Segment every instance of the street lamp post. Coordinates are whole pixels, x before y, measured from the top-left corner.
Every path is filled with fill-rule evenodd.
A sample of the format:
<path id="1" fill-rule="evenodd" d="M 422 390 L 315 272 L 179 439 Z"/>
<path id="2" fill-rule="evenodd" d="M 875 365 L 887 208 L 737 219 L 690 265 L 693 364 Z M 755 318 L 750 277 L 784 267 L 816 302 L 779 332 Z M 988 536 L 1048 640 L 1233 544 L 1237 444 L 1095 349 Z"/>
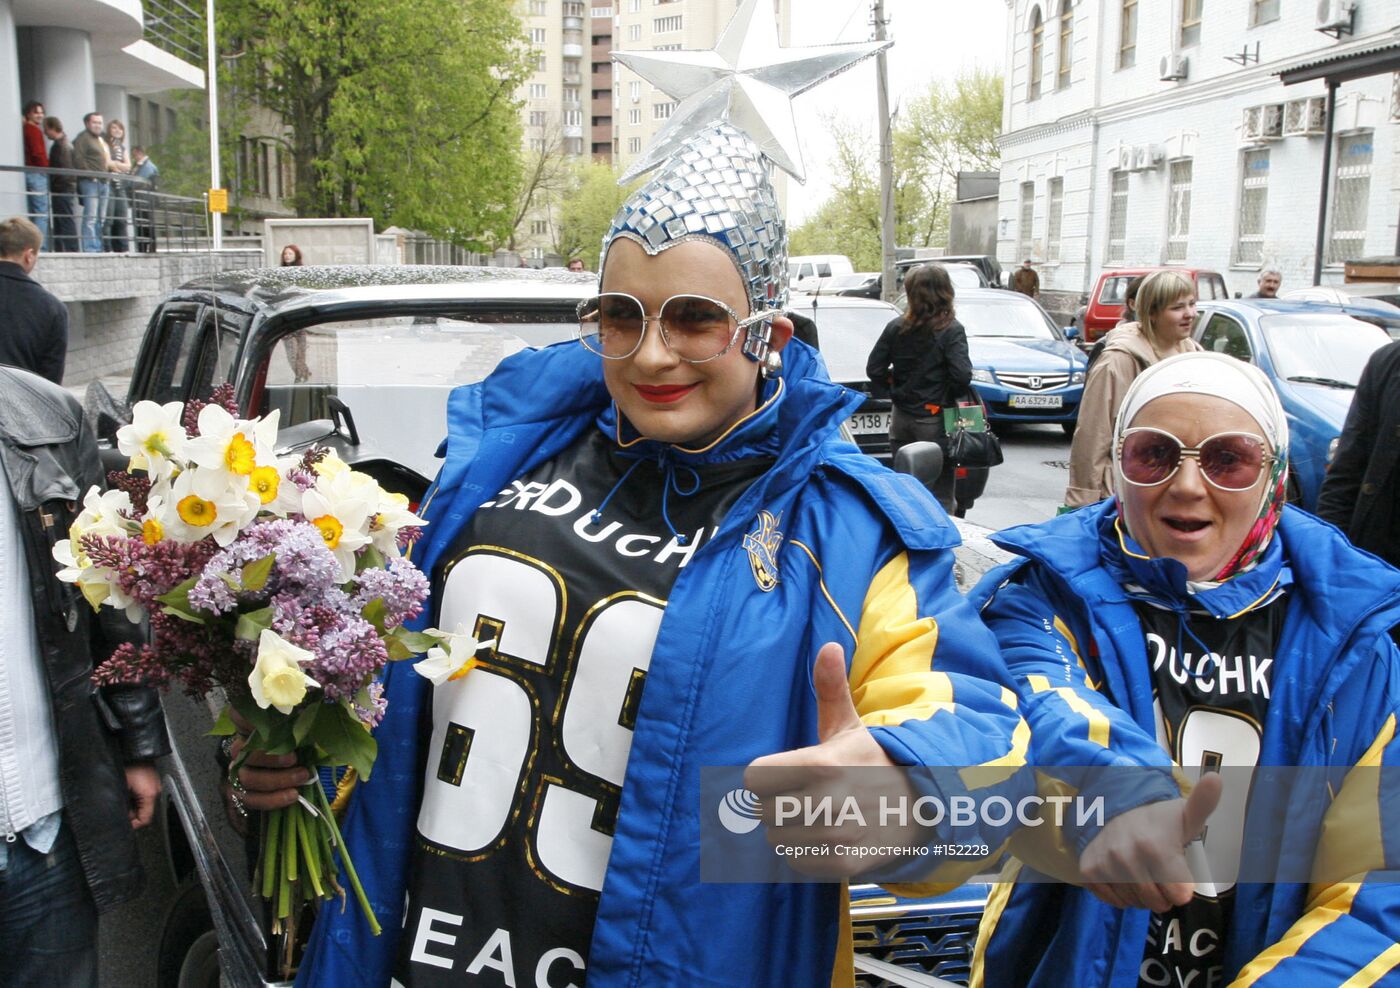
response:
<path id="1" fill-rule="evenodd" d="M 221 188 L 217 78 L 217 67 L 218 55 L 215 39 L 215 19 L 214 0 L 206 0 L 207 49 L 206 87 L 208 96 L 210 151 L 210 191 Z M 222 249 L 222 214 L 211 212 L 212 248 L 217 251 Z"/>

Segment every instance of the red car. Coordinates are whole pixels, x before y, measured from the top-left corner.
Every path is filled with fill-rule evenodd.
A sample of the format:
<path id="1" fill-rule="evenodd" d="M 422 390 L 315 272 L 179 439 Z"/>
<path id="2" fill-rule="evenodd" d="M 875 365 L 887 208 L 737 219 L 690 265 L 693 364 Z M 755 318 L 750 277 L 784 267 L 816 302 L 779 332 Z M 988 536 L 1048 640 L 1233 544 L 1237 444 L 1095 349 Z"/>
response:
<path id="1" fill-rule="evenodd" d="M 1203 269 L 1183 268 L 1147 267 L 1143 268 L 1118 268 L 1102 271 L 1079 320 L 1085 345 L 1094 344 L 1118 323 L 1123 315 L 1125 294 L 1128 284 L 1133 278 L 1162 270 L 1177 270 L 1191 279 L 1196 286 L 1198 300 L 1202 301 L 1230 298 L 1223 279 L 1219 273 Z"/>

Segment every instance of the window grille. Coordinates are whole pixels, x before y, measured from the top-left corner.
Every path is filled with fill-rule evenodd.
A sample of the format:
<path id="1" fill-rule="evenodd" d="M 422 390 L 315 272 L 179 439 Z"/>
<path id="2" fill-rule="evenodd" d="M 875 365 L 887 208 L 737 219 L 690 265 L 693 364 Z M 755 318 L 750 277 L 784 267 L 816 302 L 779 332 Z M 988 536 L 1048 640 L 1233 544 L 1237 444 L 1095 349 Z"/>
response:
<path id="1" fill-rule="evenodd" d="M 1063 178 L 1053 178 L 1048 183 L 1048 200 L 1046 242 L 1046 259 L 1050 261 L 1060 260 L 1063 199 Z"/>
<path id="2" fill-rule="evenodd" d="M 1166 262 L 1179 263 L 1186 261 L 1189 236 L 1193 164 L 1190 159 L 1171 162 L 1170 168 L 1169 206 Z"/>
<path id="3" fill-rule="evenodd" d="M 1373 133 L 1367 133 L 1338 137 L 1336 152 L 1336 169 L 1333 184 L 1332 225 L 1327 262 L 1337 264 L 1364 254 L 1373 148 Z"/>
<path id="4" fill-rule="evenodd" d="M 1236 265 L 1256 265 L 1262 260 L 1268 180 L 1270 168 L 1270 153 L 1268 149 L 1246 150 L 1242 156 L 1240 207 L 1235 255 Z"/>
<path id="5" fill-rule="evenodd" d="M 1124 262 L 1127 228 L 1129 185 L 1127 171 L 1115 170 L 1111 172 L 1109 224 L 1106 261 L 1110 263 L 1120 263 Z"/>

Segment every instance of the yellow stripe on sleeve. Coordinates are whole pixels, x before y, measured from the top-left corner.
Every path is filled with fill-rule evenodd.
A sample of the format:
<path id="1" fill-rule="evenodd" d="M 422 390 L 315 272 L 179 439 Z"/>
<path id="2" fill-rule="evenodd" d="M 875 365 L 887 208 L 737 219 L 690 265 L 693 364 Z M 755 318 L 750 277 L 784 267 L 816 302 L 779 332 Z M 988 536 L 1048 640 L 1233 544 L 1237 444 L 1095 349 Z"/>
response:
<path id="1" fill-rule="evenodd" d="M 1400 965 L 1400 944 L 1394 944 L 1374 958 L 1363 968 L 1342 984 L 1339 988 L 1368 988 Z"/>
<path id="2" fill-rule="evenodd" d="M 1310 938 L 1332 923 L 1349 914 L 1354 898 L 1360 888 L 1359 882 L 1331 887 L 1328 891 L 1333 897 L 1323 901 L 1313 900 L 1308 910 L 1282 939 L 1255 957 L 1240 973 L 1230 988 L 1250 986 L 1272 971 L 1281 963 L 1295 955 Z"/>
<path id="3" fill-rule="evenodd" d="M 1021 865 L 1020 861 L 1012 860 L 1007 864 L 989 896 L 979 923 L 971 965 L 969 988 L 985 988 L 985 961 L 988 945 L 1009 902 Z"/>
<path id="4" fill-rule="evenodd" d="M 1034 693 L 1055 692 L 1070 709 L 1084 717 L 1088 726 L 1088 740 L 1105 748 L 1109 747 L 1111 724 L 1106 714 L 1099 710 L 1069 687 L 1052 687 L 1047 677 L 1040 675 L 1028 675 L 1027 681 Z"/>
<path id="5" fill-rule="evenodd" d="M 1370 871 L 1384 867 L 1383 854 L 1385 835 L 1380 816 L 1380 766 L 1385 750 L 1395 738 L 1397 726 L 1395 714 L 1391 714 L 1372 743 L 1345 778 L 1339 792 L 1324 816 L 1312 870 L 1313 888 L 1320 888 L 1361 876 Z"/>

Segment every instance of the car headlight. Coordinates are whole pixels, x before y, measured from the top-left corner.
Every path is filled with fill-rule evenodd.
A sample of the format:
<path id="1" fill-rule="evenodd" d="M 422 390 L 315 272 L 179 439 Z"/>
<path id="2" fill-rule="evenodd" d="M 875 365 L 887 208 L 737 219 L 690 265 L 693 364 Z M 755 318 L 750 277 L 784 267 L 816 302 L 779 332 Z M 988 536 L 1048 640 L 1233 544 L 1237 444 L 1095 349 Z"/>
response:
<path id="1" fill-rule="evenodd" d="M 1329 466 L 1334 458 L 1339 445 L 1340 437 L 1334 437 L 1328 444 L 1326 455 L 1326 462 Z"/>
<path id="2" fill-rule="evenodd" d="M 985 369 L 973 368 L 971 377 L 973 381 L 986 384 L 992 384 L 994 381 L 991 371 Z"/>
<path id="3" fill-rule="evenodd" d="M 1070 384 L 1082 384 L 1086 377 L 1086 371 L 1075 371 L 1071 373 Z"/>

